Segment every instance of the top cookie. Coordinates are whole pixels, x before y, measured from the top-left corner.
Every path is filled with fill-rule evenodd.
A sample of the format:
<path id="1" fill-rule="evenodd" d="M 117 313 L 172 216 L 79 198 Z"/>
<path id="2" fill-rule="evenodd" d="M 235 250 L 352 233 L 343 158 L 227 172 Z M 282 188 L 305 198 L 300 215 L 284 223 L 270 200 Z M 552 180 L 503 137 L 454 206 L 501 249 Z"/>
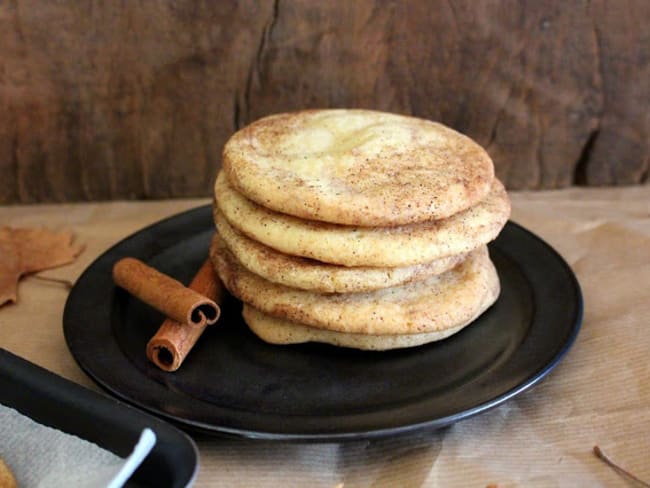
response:
<path id="1" fill-rule="evenodd" d="M 232 185 L 248 198 L 269 209 L 306 219 L 358 226 L 392 226 L 446 218 L 477 203 L 488 194 L 494 175 L 493 163 L 484 149 L 467 137 L 441 124 L 418 118 L 367 110 L 332 109 L 304 111 L 274 115 L 260 119 L 234 134 L 224 146 L 223 167 Z"/>

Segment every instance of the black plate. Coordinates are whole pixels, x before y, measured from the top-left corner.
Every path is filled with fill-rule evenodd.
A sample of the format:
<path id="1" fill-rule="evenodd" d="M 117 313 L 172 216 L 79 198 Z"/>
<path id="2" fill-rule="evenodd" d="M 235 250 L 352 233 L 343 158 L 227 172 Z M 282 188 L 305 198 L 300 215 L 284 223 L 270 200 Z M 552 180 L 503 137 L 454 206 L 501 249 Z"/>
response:
<path id="1" fill-rule="evenodd" d="M 94 392 L 67 380 L 0 348 L 0 404 L 14 409 L 37 422 L 89 441 L 123 458 L 130 455 L 143 429 L 149 427 L 156 435 L 156 445 L 131 477 L 126 486 L 148 486 L 182 488 L 190 485 L 195 480 L 198 464 L 198 453 L 193 441 L 185 434 L 167 423 L 106 395 Z"/>
<path id="2" fill-rule="evenodd" d="M 543 241 L 516 224 L 508 223 L 498 239 L 489 248 L 500 276 L 503 291 L 496 304 L 472 325 L 444 341 L 414 348 L 384 352 L 363 352 L 316 344 L 275 346 L 264 343 L 249 332 L 240 316 L 241 303 L 231 298 L 224 306 L 219 324 L 207 330 L 180 370 L 175 373 L 164 373 L 145 360 L 145 345 L 164 317 L 113 285 L 111 277 L 112 263 L 124 256 L 135 256 L 186 283 L 207 256 L 209 241 L 214 229 L 209 205 L 167 219 L 126 238 L 99 258 L 83 273 L 69 296 L 64 315 L 64 331 L 69 348 L 81 367 L 99 384 L 117 396 L 190 429 L 255 438 L 291 440 L 337 440 L 376 437 L 406 433 L 419 429 L 441 427 L 498 405 L 535 384 L 553 368 L 570 347 L 579 331 L 582 315 L 582 301 L 578 281 L 563 259 Z"/>

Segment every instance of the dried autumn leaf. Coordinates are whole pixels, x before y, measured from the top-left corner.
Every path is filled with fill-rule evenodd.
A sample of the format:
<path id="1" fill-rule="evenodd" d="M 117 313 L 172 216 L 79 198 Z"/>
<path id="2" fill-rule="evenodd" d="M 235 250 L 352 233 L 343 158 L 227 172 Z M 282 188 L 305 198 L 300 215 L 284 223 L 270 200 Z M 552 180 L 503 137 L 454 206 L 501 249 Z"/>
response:
<path id="1" fill-rule="evenodd" d="M 17 300 L 17 285 L 21 276 L 70 263 L 81 253 L 84 247 L 73 242 L 73 234 L 69 231 L 58 232 L 45 229 L 0 227 L 0 306 Z"/>

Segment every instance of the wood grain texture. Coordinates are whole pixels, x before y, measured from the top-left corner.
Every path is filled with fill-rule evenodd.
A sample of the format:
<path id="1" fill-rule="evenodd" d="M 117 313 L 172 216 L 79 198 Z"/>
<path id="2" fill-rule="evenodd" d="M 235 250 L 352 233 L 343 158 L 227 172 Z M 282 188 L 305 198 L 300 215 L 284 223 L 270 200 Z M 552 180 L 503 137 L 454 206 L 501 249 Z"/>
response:
<path id="1" fill-rule="evenodd" d="M 644 0 L 615 2 L 604 0 L 592 1 L 590 11 L 593 21 L 603 83 L 604 103 L 602 114 L 582 175 L 585 182 L 598 185 L 631 184 L 647 180 L 650 162 L 650 3 Z"/>
<path id="2" fill-rule="evenodd" d="M 0 203 L 129 198 L 157 198 L 210 195 L 224 141 L 238 127 L 268 113 L 311 107 L 364 107 L 408 113 L 441 121 L 469 135 L 486 147 L 495 160 L 498 174 L 512 188 L 555 188 L 575 184 L 624 184 L 646 182 L 650 158 L 650 3 L 644 0 L 517 1 L 513 0 L 382 1 L 378 0 L 315 2 L 309 0 L 206 2 L 158 0 L 147 2 L 42 2 L 34 0 L 0 1 Z"/>

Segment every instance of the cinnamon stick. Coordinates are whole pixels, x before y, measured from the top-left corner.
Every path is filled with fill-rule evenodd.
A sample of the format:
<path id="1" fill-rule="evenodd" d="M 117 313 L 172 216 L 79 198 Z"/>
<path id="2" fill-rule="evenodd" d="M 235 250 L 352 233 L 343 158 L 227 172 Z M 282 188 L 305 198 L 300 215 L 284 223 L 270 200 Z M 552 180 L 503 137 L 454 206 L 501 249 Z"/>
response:
<path id="1" fill-rule="evenodd" d="M 115 263 L 113 270 L 113 276 L 115 283 L 146 303 L 163 313 L 168 317 L 178 322 L 199 327 L 215 323 L 218 319 L 220 312 L 218 305 L 211 299 L 193 289 L 186 287 L 178 281 L 162 273 L 134 258 L 124 258 Z"/>
<path id="2" fill-rule="evenodd" d="M 185 324 L 171 318 L 167 318 L 156 333 L 147 344 L 146 352 L 147 358 L 162 370 L 172 372 L 179 368 L 205 329 L 208 324 Z M 190 283 L 189 288 L 219 303 L 223 292 L 223 287 L 213 268 L 211 261 L 207 259 Z"/>

